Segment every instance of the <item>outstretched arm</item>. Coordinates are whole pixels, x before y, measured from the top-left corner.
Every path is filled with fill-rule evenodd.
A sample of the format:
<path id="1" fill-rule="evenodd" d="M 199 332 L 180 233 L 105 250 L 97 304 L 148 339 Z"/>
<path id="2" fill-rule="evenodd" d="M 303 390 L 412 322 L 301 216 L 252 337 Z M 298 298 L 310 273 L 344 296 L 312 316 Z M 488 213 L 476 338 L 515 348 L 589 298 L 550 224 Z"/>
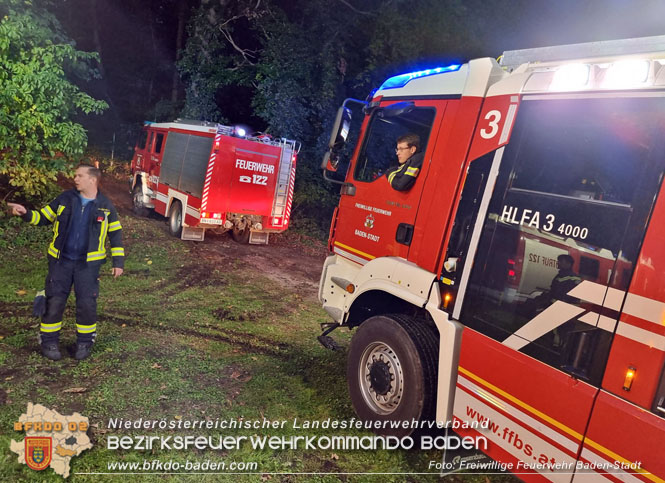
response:
<path id="1" fill-rule="evenodd" d="M 6 203 L 11 210 L 12 215 L 20 216 L 27 222 L 33 225 L 41 226 L 53 223 L 57 217 L 56 212 L 58 209 L 58 201 L 60 197 L 58 197 L 43 208 L 39 210 L 31 210 L 18 203 Z"/>
<path id="2" fill-rule="evenodd" d="M 22 216 L 26 214 L 27 212 L 26 208 L 22 205 L 15 203 L 7 203 L 7 206 L 10 208 L 12 215 L 17 216 Z"/>

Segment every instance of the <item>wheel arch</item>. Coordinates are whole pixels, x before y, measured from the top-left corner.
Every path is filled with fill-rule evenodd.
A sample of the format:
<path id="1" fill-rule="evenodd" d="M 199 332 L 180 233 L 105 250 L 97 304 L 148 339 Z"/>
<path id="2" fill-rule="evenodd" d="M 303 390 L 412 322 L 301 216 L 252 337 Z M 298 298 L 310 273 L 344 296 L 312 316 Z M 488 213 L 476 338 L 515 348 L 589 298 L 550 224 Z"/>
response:
<path id="1" fill-rule="evenodd" d="M 148 186 L 148 173 L 141 171 L 137 171 L 132 174 L 131 189 L 132 192 L 137 185 L 141 185 L 143 194 L 146 194 L 146 190 Z"/>
<path id="2" fill-rule="evenodd" d="M 335 306 L 341 311 L 340 316 L 344 323 L 356 327 L 363 319 L 364 314 L 369 316 L 381 313 L 389 313 L 426 314 L 424 308 L 428 302 L 433 287 L 436 283 L 436 276 L 413 263 L 398 257 L 379 257 L 360 267 L 337 257 L 326 259 L 320 285 L 319 298 L 328 306 Z M 350 294 L 346 288 L 349 284 L 353 285 L 353 290 Z"/>
<path id="3" fill-rule="evenodd" d="M 172 207 L 176 201 L 180 201 L 182 212 L 183 221 L 182 219 L 183 226 L 187 226 L 185 222 L 185 213 L 187 205 L 187 195 L 185 195 L 169 189 L 168 200 L 167 206 L 165 212 L 165 216 L 170 216 Z"/>
<path id="4" fill-rule="evenodd" d="M 141 173 L 139 172 L 135 172 L 132 176 L 130 183 L 130 192 L 134 192 L 133 191 L 136 186 L 139 181 L 140 183 L 142 179 L 141 177 Z"/>
<path id="5" fill-rule="evenodd" d="M 367 288 L 361 293 L 356 296 L 349 308 L 346 323 L 351 328 L 358 326 L 365 320 L 372 316 L 399 313 L 421 318 L 429 318 L 429 314 L 423 307 L 425 300 L 420 300 L 413 297 L 409 297 L 407 293 L 392 293 L 390 285 L 379 283 Z"/>

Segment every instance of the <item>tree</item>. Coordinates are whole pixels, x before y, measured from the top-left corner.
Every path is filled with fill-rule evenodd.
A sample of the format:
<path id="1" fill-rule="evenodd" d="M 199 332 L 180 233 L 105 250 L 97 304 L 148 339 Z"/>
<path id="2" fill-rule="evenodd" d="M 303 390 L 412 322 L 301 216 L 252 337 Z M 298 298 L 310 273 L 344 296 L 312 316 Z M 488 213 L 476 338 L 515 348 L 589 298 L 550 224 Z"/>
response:
<path id="1" fill-rule="evenodd" d="M 189 36 L 179 67 L 187 94 L 184 116 L 209 120 L 239 122 L 238 113 L 219 101 L 224 91 L 242 92 L 249 89 L 252 114 L 258 116 L 271 134 L 301 141 L 303 148 L 298 158 L 294 215 L 319 219 L 322 227 L 326 225 L 336 199 L 338 187 L 324 183 L 319 169 L 320 161 L 325 151 L 336 109 L 347 96 L 363 99 L 387 77 L 405 72 L 462 61 L 460 53 L 480 53 L 480 37 L 496 14 L 506 9 L 505 0 L 489 6 L 479 0 L 332 0 L 240 0 L 233 2 L 203 1 L 189 23 Z"/>
<path id="2" fill-rule="evenodd" d="M 87 134 L 82 126 L 71 120 L 76 112 L 101 113 L 107 106 L 106 102 L 93 99 L 69 79 L 88 80 L 97 75 L 95 64 L 99 59 L 97 54 L 78 51 L 62 30 L 58 21 L 46 8 L 50 4 L 44 0 L 6 0 L 0 8 L 0 173 L 9 178 L 9 184 L 29 197 L 37 197 L 43 193 L 51 180 L 66 168 L 67 162 L 72 156 L 82 153 L 87 143 Z"/>

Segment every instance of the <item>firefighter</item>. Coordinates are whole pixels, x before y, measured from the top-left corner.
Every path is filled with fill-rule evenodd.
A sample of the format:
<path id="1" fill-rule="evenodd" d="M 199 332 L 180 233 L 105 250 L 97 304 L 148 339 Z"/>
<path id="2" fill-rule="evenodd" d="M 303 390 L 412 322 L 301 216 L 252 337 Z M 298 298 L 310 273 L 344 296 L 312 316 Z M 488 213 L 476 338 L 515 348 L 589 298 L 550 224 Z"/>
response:
<path id="1" fill-rule="evenodd" d="M 50 360 L 59 360 L 61 356 L 58 343 L 66 301 L 73 284 L 76 297 L 76 316 L 77 338 L 75 359 L 82 360 L 90 355 L 96 335 L 98 280 L 99 271 L 106 258 L 105 242 L 108 237 L 111 245 L 112 275 L 116 278 L 123 273 L 124 259 L 124 249 L 122 243 L 122 230 L 116 210 L 110 200 L 98 190 L 101 174 L 99 168 L 81 163 L 76 169 L 74 183 L 76 188 L 62 193 L 41 210 L 30 210 L 19 204 L 8 203 L 13 215 L 20 216 L 32 225 L 53 224 L 54 237 L 48 247 L 48 272 L 45 285 L 46 305 L 40 328 L 40 342 L 42 354 Z"/>
<path id="2" fill-rule="evenodd" d="M 567 294 L 570 291 L 582 281 L 581 277 L 575 273 L 572 269 L 574 262 L 573 257 L 567 254 L 562 254 L 557 257 L 559 271 L 552 281 L 550 287 L 550 292 L 551 302 L 553 303 L 557 300 L 574 303 L 579 302 L 579 300 Z"/>
<path id="3" fill-rule="evenodd" d="M 578 299 L 567 294 L 582 281 L 581 277 L 573 271 L 574 259 L 568 254 L 562 254 L 557 257 L 559 271 L 551 282 L 549 294 L 551 303 L 555 303 L 558 300 L 574 304 L 580 303 Z M 575 325 L 575 321 L 569 321 L 553 330 L 553 347 L 558 348 L 562 346 L 570 333 L 574 330 Z"/>
<path id="4" fill-rule="evenodd" d="M 395 153 L 396 152 L 399 164 L 398 166 L 393 168 L 387 172 L 388 180 L 391 186 L 396 190 L 401 191 L 405 191 L 411 188 L 415 181 L 423 162 L 424 154 L 419 152 L 420 148 L 420 137 L 416 134 L 411 133 L 398 137 Z"/>

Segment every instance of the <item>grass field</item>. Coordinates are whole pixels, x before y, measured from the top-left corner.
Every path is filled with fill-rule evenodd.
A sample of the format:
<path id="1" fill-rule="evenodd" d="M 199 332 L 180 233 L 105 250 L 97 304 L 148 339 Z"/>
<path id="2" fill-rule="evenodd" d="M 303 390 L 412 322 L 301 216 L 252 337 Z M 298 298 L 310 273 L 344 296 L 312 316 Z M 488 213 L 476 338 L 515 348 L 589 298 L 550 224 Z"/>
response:
<path id="1" fill-rule="evenodd" d="M 9 449 L 10 439 L 22 440 L 25 433 L 13 431 L 13 423 L 24 413 L 28 402 L 43 405 L 64 415 L 77 412 L 89 418 L 92 427 L 88 432 L 94 447 L 71 460 L 71 481 L 120 480 L 123 476 L 85 473 L 110 473 L 109 464 L 151 461 L 197 462 L 212 461 L 256 463 L 247 475 L 186 475 L 146 474 L 126 476 L 147 481 L 170 479 L 193 481 L 417 481 L 437 479 L 426 474 L 430 460 L 441 460 L 441 451 L 397 450 L 331 450 L 306 448 L 256 450 L 245 440 L 239 449 L 221 450 L 108 449 L 109 438 L 120 436 L 265 436 L 371 436 L 363 430 L 294 429 L 293 421 L 349 420 L 355 416 L 350 406 L 344 371 L 348 335 L 335 334 L 343 350 L 335 352 L 323 349 L 316 340 L 320 323 L 327 320 L 313 293 L 294 290 L 265 277 L 260 270 L 248 269 L 241 258 L 227 259 L 222 263 L 193 252 L 192 245 L 167 236 L 164 222 L 121 216 L 128 256 L 124 275 L 115 281 L 110 275 L 110 263 L 102 267 L 98 339 L 90 359 L 78 363 L 69 354 L 54 363 L 41 357 L 37 341 L 38 321 L 30 316 L 32 299 L 43 284 L 46 269 L 45 249 L 51 235 L 49 228 L 37 228 L 5 219 L 0 219 L 0 421 L 0 481 L 61 481 L 51 468 L 38 473 L 21 464 Z M 177 421 L 287 421 L 281 429 L 120 430 L 107 427 L 112 418 Z M 69 299 L 60 346 L 67 348 L 75 343 L 73 297 Z M 363 475 L 358 473 L 402 473 L 394 475 Z"/>

